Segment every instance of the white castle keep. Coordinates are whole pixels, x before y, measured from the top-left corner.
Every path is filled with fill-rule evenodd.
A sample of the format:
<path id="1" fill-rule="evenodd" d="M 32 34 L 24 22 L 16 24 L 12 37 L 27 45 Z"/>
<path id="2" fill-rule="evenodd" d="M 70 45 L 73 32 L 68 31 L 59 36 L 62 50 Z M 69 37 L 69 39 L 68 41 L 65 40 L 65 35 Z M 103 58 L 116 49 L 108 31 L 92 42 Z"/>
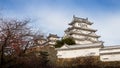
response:
<path id="1" fill-rule="evenodd" d="M 57 52 L 58 50 L 57 56 L 58 54 L 58 58 L 74 58 L 79 57 L 94 56 L 100 56 L 100 60 L 103 61 L 120 61 L 120 47 L 119 45 L 115 46 L 105 46 L 103 45 L 103 41 L 99 41 L 99 39 L 97 38 L 101 37 L 97 35 L 94 33 L 98 30 L 92 29 L 90 26 L 94 23 L 92 23 L 87 19 L 89 18 L 83 19 L 85 18 L 80 18 L 73 16 L 73 19 L 71 23 L 69 23 L 70 27 L 69 28 L 65 30 L 65 34 L 63 38 L 70 37 L 71 37 L 75 40 L 76 44 L 77 45 L 66 45 L 66 44 L 64 45 L 60 48 L 56 48 Z"/>

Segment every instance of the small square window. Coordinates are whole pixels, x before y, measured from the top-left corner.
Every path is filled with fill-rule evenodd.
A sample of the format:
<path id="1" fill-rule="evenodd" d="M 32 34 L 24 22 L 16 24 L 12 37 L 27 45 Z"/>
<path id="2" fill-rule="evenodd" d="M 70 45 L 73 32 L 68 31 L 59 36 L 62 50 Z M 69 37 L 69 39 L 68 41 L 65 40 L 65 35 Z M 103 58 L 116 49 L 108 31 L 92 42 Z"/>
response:
<path id="1" fill-rule="evenodd" d="M 94 52 L 89 53 L 92 55 L 93 55 L 96 53 Z"/>
<path id="2" fill-rule="evenodd" d="M 107 60 L 109 58 L 103 58 L 103 60 Z"/>

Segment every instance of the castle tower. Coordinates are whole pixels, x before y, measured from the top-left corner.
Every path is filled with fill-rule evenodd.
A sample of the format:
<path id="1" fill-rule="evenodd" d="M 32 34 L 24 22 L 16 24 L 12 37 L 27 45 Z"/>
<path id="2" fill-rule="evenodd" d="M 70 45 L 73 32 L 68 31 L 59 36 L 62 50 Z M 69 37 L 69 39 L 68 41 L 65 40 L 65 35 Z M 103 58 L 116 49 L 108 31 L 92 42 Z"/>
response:
<path id="1" fill-rule="evenodd" d="M 48 42 L 48 44 L 51 45 L 55 45 L 56 41 L 59 40 L 60 37 L 57 36 L 57 34 L 49 34 L 48 38 L 47 36 Z"/>
<path id="2" fill-rule="evenodd" d="M 43 45 L 46 41 L 47 43 L 47 39 L 42 35 L 39 35 L 35 37 L 34 38 L 34 42 L 38 45 Z"/>
<path id="3" fill-rule="evenodd" d="M 90 27 L 93 23 L 92 24 L 89 20 L 88 22 L 88 18 L 84 19 L 85 18 L 80 18 L 73 16 L 73 21 L 70 23 L 68 24 L 72 27 L 67 28 L 67 30 L 65 30 L 65 33 L 64 38 L 69 37 L 71 37 L 75 40 L 76 44 L 90 44 L 94 43 L 103 42 L 98 40 L 98 38 L 101 36 L 99 36 L 94 33 L 98 30 L 93 29 Z"/>

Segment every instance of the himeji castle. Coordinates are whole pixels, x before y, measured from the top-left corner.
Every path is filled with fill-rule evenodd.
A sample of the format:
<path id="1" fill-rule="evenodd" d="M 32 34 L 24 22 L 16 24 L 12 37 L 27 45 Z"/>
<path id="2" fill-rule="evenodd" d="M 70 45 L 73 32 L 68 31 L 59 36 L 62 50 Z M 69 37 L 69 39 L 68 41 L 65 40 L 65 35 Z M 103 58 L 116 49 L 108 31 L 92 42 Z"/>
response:
<path id="1" fill-rule="evenodd" d="M 88 20 L 88 18 L 81 18 L 74 16 L 73 15 L 73 19 L 69 24 L 70 26 L 65 30 L 65 34 L 64 35 L 62 38 L 67 38 L 69 37 L 74 39 L 76 44 L 74 45 L 70 45 L 64 44 L 62 47 L 58 48 L 54 48 L 57 50 L 57 54 L 58 58 L 69 58 L 84 57 L 91 56 L 100 57 L 100 60 L 103 61 L 120 61 L 120 45 L 111 45 L 113 46 L 109 45 L 105 46 L 104 45 L 103 41 L 101 41 L 99 40 L 100 36 L 95 33 L 97 31 L 96 29 L 92 29 L 91 27 L 93 23 Z M 58 34 L 49 34 L 49 36 L 45 39 L 47 40 L 41 39 L 39 42 L 39 44 L 44 45 L 48 45 L 53 47 L 54 44 L 56 44 L 56 41 L 59 40 L 60 37 L 56 35 Z"/>
<path id="2" fill-rule="evenodd" d="M 95 31 L 96 32 L 97 30 L 96 29 L 92 29 L 91 26 L 93 23 L 88 20 L 88 18 L 84 19 L 86 18 L 81 18 L 73 16 L 73 18 L 72 22 L 69 23 L 70 27 L 65 30 L 65 33 L 63 37 L 64 38 L 70 37 L 74 39 L 76 44 L 74 45 L 70 45 L 64 44 L 61 48 L 57 48 L 55 49 L 59 52 L 57 54 L 58 58 L 74 58 L 79 57 L 94 56 L 99 56 L 101 61 L 120 61 L 120 45 L 114 46 L 105 46 L 103 45 L 103 41 L 99 41 L 99 37 L 101 36 L 96 35 Z"/>

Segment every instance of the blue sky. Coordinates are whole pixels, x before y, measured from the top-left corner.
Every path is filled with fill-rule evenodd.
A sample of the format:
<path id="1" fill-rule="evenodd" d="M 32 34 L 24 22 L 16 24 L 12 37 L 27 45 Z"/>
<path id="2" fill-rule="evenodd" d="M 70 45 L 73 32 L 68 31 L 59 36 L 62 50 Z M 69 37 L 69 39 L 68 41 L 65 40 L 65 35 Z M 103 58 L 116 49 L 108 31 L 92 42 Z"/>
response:
<path id="1" fill-rule="evenodd" d="M 42 29 L 40 30 L 46 34 L 51 33 L 58 34 L 59 36 L 63 36 L 64 34 L 64 30 L 69 27 L 68 24 L 69 23 L 72 21 L 72 16 L 74 15 L 76 16 L 86 18 L 87 16 L 89 20 L 94 23 L 92 26 L 92 28 L 99 30 L 96 33 L 102 37 L 99 39 L 105 42 L 105 45 L 119 45 L 120 43 L 120 30 L 119 32 L 120 26 L 120 0 L 0 0 L 0 7 L 2 15 L 6 17 L 17 18 L 22 19 L 27 18 L 31 18 L 33 23 L 31 24 L 35 30 L 38 29 Z"/>

